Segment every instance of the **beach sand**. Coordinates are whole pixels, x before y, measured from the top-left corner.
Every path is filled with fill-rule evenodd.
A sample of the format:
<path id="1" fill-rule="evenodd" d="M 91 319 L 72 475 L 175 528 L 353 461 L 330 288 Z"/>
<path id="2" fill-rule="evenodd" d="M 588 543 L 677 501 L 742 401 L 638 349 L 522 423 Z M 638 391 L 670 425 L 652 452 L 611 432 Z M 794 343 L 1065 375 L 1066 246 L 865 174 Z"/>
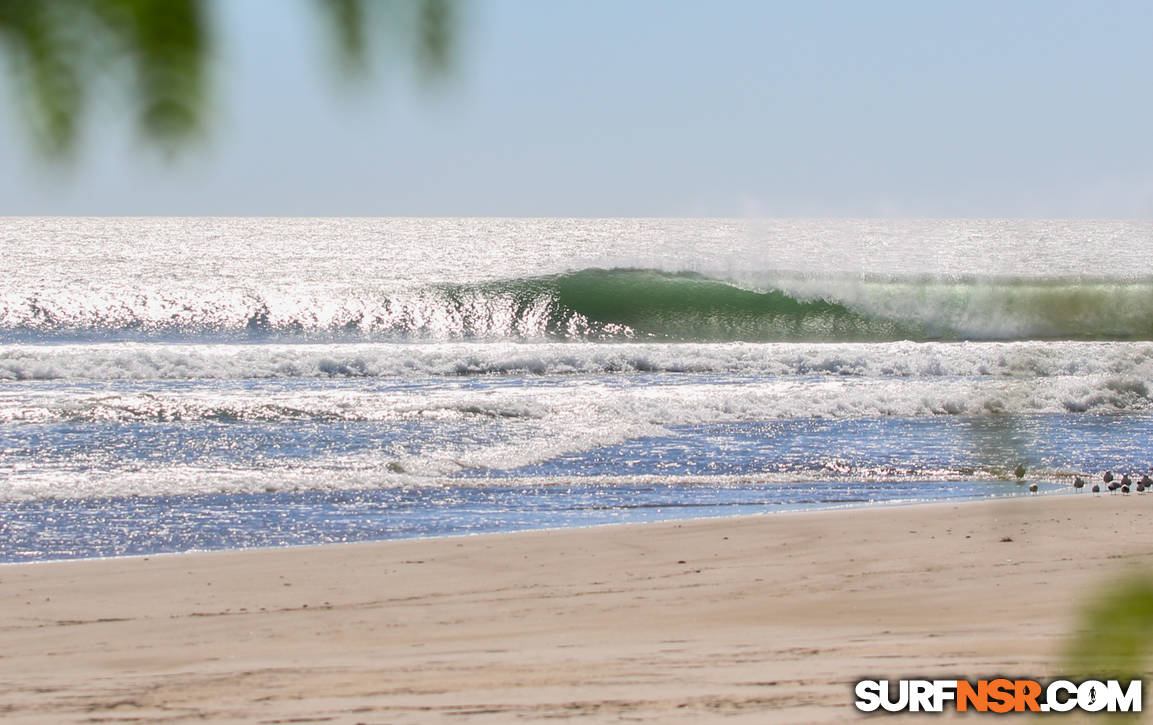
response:
<path id="1" fill-rule="evenodd" d="M 579 717 L 581 722 L 838 722 L 855 716 L 851 683 L 865 676 L 914 677 L 1060 674 L 1059 657 L 1083 605 L 1099 586 L 1153 562 L 1146 534 L 1153 522 L 1153 498 L 1086 495 L 864 509 L 427 540 L 0 566 L 0 716 L 7 722 L 236 722 L 493 723 Z"/>

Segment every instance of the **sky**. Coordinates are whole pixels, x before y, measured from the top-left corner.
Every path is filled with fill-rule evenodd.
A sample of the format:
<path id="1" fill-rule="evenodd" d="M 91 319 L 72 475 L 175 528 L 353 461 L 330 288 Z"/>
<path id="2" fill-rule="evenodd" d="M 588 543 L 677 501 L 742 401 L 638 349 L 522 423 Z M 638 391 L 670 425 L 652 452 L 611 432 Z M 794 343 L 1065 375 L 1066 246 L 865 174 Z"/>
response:
<path id="1" fill-rule="evenodd" d="M 369 81 L 359 86 L 336 74 L 317 15 L 305 0 L 225 0 L 214 6 L 219 53 L 213 62 L 215 97 L 207 138 L 168 161 L 134 135 L 131 117 L 110 98 L 97 107 L 73 164 L 50 165 L 37 155 L 13 110 L 11 82 L 0 77 L 0 209 L 2 215 L 104 215 L 966 217 L 1153 218 L 1153 2 L 1138 1 L 910 0 L 771 2 L 767 0 L 459 0 L 459 33 L 450 77 L 431 84 L 398 53 L 384 54 Z"/>

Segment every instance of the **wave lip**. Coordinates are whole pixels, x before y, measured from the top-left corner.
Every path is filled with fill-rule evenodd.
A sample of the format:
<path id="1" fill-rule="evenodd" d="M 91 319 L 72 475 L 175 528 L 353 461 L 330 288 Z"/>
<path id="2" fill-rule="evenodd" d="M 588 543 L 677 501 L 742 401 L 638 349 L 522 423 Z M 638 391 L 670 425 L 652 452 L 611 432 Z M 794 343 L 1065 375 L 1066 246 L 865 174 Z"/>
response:
<path id="1" fill-rule="evenodd" d="M 440 284 L 391 293 L 369 289 L 341 289 L 329 293 L 238 290 L 139 291 L 127 296 L 101 292 L 86 294 L 45 291 L 0 294 L 0 341 L 92 340 L 246 341 L 432 341 L 553 340 L 691 342 L 852 342 L 1002 340 L 1153 340 L 1153 280 L 1052 280 L 989 278 L 803 276 L 774 273 L 737 281 L 695 273 L 635 268 L 590 268 L 568 273 L 471 284 Z"/>

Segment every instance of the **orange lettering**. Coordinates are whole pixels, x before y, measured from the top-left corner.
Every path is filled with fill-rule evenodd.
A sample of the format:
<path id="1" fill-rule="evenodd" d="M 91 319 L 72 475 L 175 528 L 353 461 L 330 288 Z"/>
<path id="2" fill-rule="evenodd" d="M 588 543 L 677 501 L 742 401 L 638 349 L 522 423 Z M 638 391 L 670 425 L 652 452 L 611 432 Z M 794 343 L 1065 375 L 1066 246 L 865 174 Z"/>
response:
<path id="1" fill-rule="evenodd" d="M 1013 682 L 1007 679 L 999 678 L 993 680 L 988 683 L 987 696 L 994 702 L 988 705 L 989 710 L 996 713 L 1006 713 L 1010 711 L 1014 708 L 1016 700 Z"/>
<path id="2" fill-rule="evenodd" d="M 968 711 L 968 707 L 971 705 L 976 712 L 986 712 L 988 707 L 987 680 L 978 680 L 976 690 L 970 682 L 963 680 L 957 681 L 956 702 L 957 711 L 962 712 Z"/>
<path id="3" fill-rule="evenodd" d="M 1038 682 L 1031 680 L 1016 680 L 1014 684 L 1016 688 L 1015 710 L 1019 712 L 1030 711 L 1037 712 L 1041 709 L 1037 701 L 1042 689 Z"/>

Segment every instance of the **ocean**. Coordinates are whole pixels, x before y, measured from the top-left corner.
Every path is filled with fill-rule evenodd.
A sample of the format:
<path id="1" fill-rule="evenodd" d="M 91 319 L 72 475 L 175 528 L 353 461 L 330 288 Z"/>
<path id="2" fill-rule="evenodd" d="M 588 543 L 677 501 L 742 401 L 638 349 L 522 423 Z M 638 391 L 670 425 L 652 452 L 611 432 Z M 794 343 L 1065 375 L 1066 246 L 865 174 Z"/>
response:
<path id="1" fill-rule="evenodd" d="M 435 536 L 837 507 L 1028 495 L 1011 471 L 1022 462 L 1042 493 L 1068 492 L 1074 475 L 1148 471 L 1153 458 L 1153 221 L 1026 220 L 454 219 L 289 218 L 0 218 L 0 562 Z"/>

